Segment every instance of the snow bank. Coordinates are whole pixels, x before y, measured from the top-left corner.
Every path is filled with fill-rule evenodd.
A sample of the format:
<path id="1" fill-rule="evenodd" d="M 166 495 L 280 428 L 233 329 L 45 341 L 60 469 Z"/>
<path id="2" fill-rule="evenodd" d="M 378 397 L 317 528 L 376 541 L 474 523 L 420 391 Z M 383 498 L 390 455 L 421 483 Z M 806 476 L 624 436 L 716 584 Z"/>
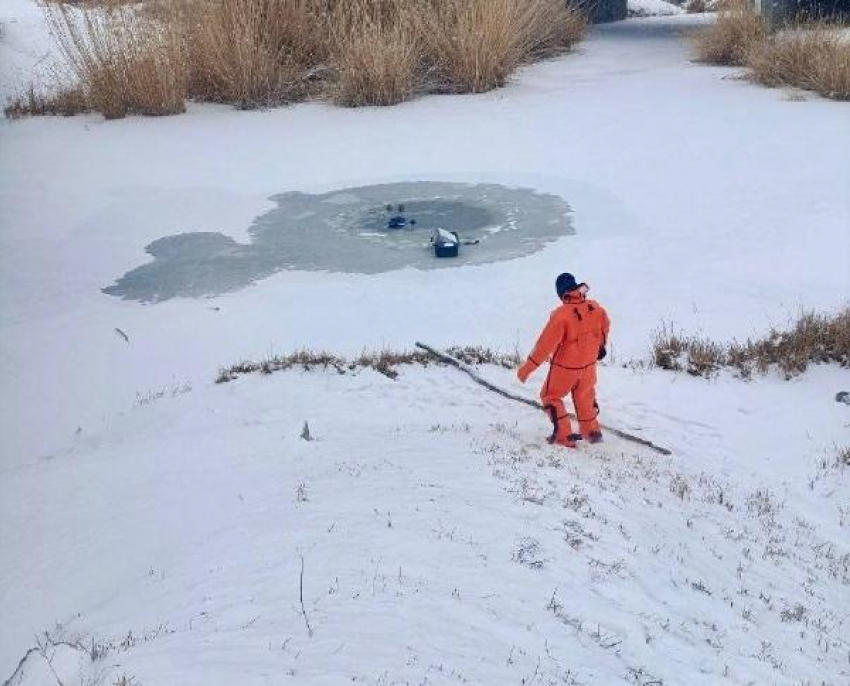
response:
<path id="1" fill-rule="evenodd" d="M 825 368 L 791 384 L 700 380 L 610 367 L 602 368 L 601 399 L 605 421 L 652 437 L 675 451 L 668 459 L 610 437 L 606 444 L 567 451 L 546 445 L 544 415 L 485 391 L 454 369 L 406 368 L 395 382 L 370 370 L 357 374 L 287 372 L 143 398 L 132 409 L 74 437 L 52 460 L 4 475 L 2 515 L 17 514 L 18 527 L 3 529 L 4 663 L 10 668 L 48 618 L 63 617 L 54 638 L 97 648 L 98 660 L 83 659 L 70 685 L 133 674 L 144 686 L 295 683 L 518 683 L 533 676 L 542 683 L 778 683 L 811 679 L 838 684 L 848 677 L 846 618 L 842 612 L 850 571 L 846 531 L 850 468 L 834 465 L 820 446 L 839 439 L 848 409 L 821 392 L 836 376 Z M 511 371 L 484 368 L 487 378 L 509 386 Z M 28 562 L 26 580 L 14 575 L 22 559 Z M 796 420 L 801 406 L 812 410 L 805 425 Z M 307 419 L 314 441 L 298 438 Z"/>

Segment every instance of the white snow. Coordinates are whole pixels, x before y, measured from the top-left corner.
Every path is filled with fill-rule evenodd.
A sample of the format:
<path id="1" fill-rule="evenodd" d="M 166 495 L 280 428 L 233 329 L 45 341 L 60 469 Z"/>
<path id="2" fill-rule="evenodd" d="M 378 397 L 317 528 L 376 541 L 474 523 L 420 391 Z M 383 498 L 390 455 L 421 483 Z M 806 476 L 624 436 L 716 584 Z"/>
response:
<path id="1" fill-rule="evenodd" d="M 123 674 L 144 686 L 239 684 L 765 683 L 848 682 L 848 470 L 832 464 L 834 445 L 848 444 L 850 417 L 834 393 L 850 389 L 849 371 L 824 365 L 788 383 L 773 375 L 747 383 L 724 375 L 712 381 L 618 366 L 646 354 L 653 330 L 665 322 L 720 339 L 760 334 L 806 307 L 829 311 L 846 303 L 850 287 L 850 116 L 846 105 L 808 96 L 804 103 L 734 78 L 736 71 L 692 64 L 679 34 L 703 19 L 684 16 L 634 20 L 596 28 L 576 54 L 527 68 L 503 90 L 476 96 L 430 97 L 389 109 L 342 110 L 318 103 L 250 114 L 216 106 L 191 106 L 186 116 L 105 122 L 96 116 L 0 122 L 0 551 L 0 678 L 7 678 L 44 630 L 60 645 L 31 653 L 11 683 L 30 684 L 111 684 Z M 574 206 L 576 233 L 525 259 L 472 268 L 365 275 L 284 272 L 228 296 L 144 306 L 106 296 L 99 290 L 147 259 L 143 246 L 167 234 L 218 230 L 240 240 L 274 193 L 422 179 L 500 182 L 559 194 Z M 415 340 L 528 349 L 552 305 L 554 276 L 572 270 L 612 314 L 612 357 L 601 371 L 602 419 L 673 449 L 668 459 L 616 440 L 568 454 L 545 446 L 546 421 L 538 413 L 485 392 L 453 369 L 406 367 L 396 381 L 368 371 L 353 375 L 294 371 L 214 385 L 219 366 L 305 347 L 357 355 L 363 348 L 410 347 Z M 27 47 L 35 12 L 28 0 L 7 0 L 0 11 L 0 74 L 25 74 L 42 48 Z M 517 390 L 509 371 L 485 368 L 482 374 Z M 304 605 L 311 637 L 298 598 L 302 556 Z M 317 441 L 298 439 L 305 419 Z M 92 641 L 108 653 L 91 662 Z"/>
<path id="2" fill-rule="evenodd" d="M 40 5 L 30 0 L 5 0 L 0 6 L 0 96 L 5 104 L 6 98 L 22 94 L 32 85 L 39 87 L 50 87 L 50 66 L 57 53 L 44 18 L 44 12 Z"/>
<path id="3" fill-rule="evenodd" d="M 630 15 L 639 17 L 658 16 L 669 16 L 682 14 L 686 11 L 677 4 L 663 0 L 628 0 L 628 11 Z"/>

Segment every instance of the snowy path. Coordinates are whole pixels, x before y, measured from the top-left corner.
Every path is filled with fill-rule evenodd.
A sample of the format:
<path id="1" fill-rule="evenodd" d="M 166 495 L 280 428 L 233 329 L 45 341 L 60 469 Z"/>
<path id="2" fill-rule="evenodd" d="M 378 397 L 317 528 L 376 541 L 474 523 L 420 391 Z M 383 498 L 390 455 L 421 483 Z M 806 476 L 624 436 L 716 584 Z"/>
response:
<path id="1" fill-rule="evenodd" d="M 551 305 L 553 275 L 566 269 L 589 281 L 615 322 L 612 355 L 618 362 L 645 356 L 652 332 L 664 320 L 720 338 L 760 333 L 806 306 L 834 309 L 850 294 L 850 154 L 850 115 L 847 106 L 810 97 L 803 103 L 732 78 L 736 71 L 692 65 L 678 32 L 704 19 L 688 16 L 627 22 L 596 29 L 577 54 L 525 69 L 508 88 L 475 97 L 430 97 L 390 109 L 342 110 L 315 104 L 252 114 L 199 105 L 182 117 L 105 123 L 96 117 L 0 123 L 0 522 L 0 679 L 10 675 L 38 631 L 112 645 L 94 665 L 75 649 L 57 648 L 54 663 L 68 686 L 135 675 L 142 686 L 287 683 L 331 684 L 556 683 L 843 683 L 847 681 L 848 471 L 828 466 L 833 445 L 848 443 L 848 412 L 831 398 L 850 385 L 850 371 L 819 367 L 796 381 L 703 380 L 606 366 L 600 381 L 605 419 L 675 449 L 671 459 L 651 457 L 615 442 L 567 460 L 540 444 L 540 416 L 487 396 L 454 371 L 407 369 L 396 383 L 369 373 L 353 377 L 290 373 L 214 386 L 218 366 L 306 346 L 351 354 L 368 347 L 471 343 L 506 349 L 528 346 Z M 161 236 L 186 231 L 222 231 L 238 239 L 280 190 L 320 191 L 365 183 L 420 179 L 501 182 L 559 194 L 574 206 L 577 233 L 525 259 L 474 268 L 371 276 L 283 272 L 227 297 L 143 306 L 104 296 L 99 289 L 145 260 L 144 246 Z M 0 69 L 37 55 L 38 26 L 28 0 L 10 0 L 1 7 Z M 298 602 L 299 554 L 305 559 L 305 604 L 315 635 L 309 638 Z M 34 657 L 24 685 L 51 683 Z M 307 444 L 296 438 L 306 418 L 320 440 Z"/>

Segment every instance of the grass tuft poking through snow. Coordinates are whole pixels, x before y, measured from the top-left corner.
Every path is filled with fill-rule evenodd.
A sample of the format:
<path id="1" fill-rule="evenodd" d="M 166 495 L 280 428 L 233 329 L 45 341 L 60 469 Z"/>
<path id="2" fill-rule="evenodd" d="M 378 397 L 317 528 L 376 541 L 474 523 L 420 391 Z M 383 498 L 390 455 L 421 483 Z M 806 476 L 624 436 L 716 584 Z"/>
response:
<path id="1" fill-rule="evenodd" d="M 377 352 L 364 352 L 358 358 L 348 359 L 328 352 L 304 350 L 284 355 L 277 355 L 258 361 L 243 361 L 221 369 L 216 379 L 216 383 L 226 383 L 246 374 L 257 373 L 266 374 L 293 369 L 301 369 L 307 371 L 319 368 L 324 370 L 333 369 L 340 375 L 365 369 L 371 369 L 392 379 L 398 376 L 397 367 L 412 365 L 426 366 L 430 365 L 445 366 L 445 363 L 424 351 L 399 351 L 385 350 Z M 467 364 L 476 365 L 488 364 L 510 369 L 517 367 L 522 361 L 518 352 L 512 353 L 502 353 L 480 346 L 450 347 L 447 352 L 454 357 Z"/>
<path id="2" fill-rule="evenodd" d="M 729 367 L 735 370 L 744 378 L 750 378 L 754 371 L 765 375 L 773 366 L 782 371 L 787 379 L 805 372 L 809 364 L 835 362 L 843 366 L 850 366 L 850 307 L 846 307 L 833 315 L 805 312 L 786 331 L 773 329 L 763 338 L 744 342 L 720 343 L 699 336 L 678 334 L 671 328 L 665 327 L 658 331 L 652 345 L 652 361 L 659 368 L 675 371 L 685 371 L 691 375 L 708 377 L 722 368 Z"/>

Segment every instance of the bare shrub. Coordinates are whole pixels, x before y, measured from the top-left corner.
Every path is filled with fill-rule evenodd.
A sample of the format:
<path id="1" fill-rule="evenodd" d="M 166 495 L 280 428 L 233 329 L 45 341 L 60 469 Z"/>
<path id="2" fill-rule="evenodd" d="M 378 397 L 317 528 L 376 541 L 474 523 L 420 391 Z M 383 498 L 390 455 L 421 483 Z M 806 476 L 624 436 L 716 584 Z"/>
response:
<path id="1" fill-rule="evenodd" d="M 685 6 L 687 13 L 703 13 L 708 11 L 708 5 L 707 0 L 688 0 Z"/>
<path id="2" fill-rule="evenodd" d="M 817 92 L 823 96 L 839 100 L 850 100 L 850 41 L 833 26 L 822 22 L 797 26 L 790 30 L 783 31 L 751 46 L 746 59 L 752 80 L 768 86 L 792 86 Z"/>
<path id="3" fill-rule="evenodd" d="M 124 117 L 129 114 L 166 115 L 184 111 L 187 91 L 187 71 L 182 38 L 177 28 L 146 19 L 132 7 L 110 4 L 95 12 L 79 12 L 63 4 L 46 8 L 49 27 L 62 55 L 68 73 L 58 73 L 59 93 L 51 101 L 62 103 L 77 103 L 81 95 L 88 109 L 99 111 L 108 119 Z"/>
<path id="4" fill-rule="evenodd" d="M 787 331 L 773 329 L 763 338 L 744 342 L 718 343 L 702 337 L 678 335 L 671 327 L 665 326 L 656 333 L 651 348 L 652 360 L 656 367 L 674 371 L 685 371 L 696 376 L 710 376 L 722 367 L 732 368 L 745 378 L 749 378 L 754 371 L 764 374 L 775 366 L 788 378 L 801 374 L 813 363 L 837 363 L 843 366 L 850 366 L 850 307 L 846 307 L 833 315 L 803 312 Z"/>
<path id="5" fill-rule="evenodd" d="M 691 34 L 690 38 L 698 60 L 706 63 L 735 66 L 744 65 L 753 46 L 764 41 L 768 34 L 768 24 L 745 0 L 735 0 L 721 10 L 714 23 Z"/>

